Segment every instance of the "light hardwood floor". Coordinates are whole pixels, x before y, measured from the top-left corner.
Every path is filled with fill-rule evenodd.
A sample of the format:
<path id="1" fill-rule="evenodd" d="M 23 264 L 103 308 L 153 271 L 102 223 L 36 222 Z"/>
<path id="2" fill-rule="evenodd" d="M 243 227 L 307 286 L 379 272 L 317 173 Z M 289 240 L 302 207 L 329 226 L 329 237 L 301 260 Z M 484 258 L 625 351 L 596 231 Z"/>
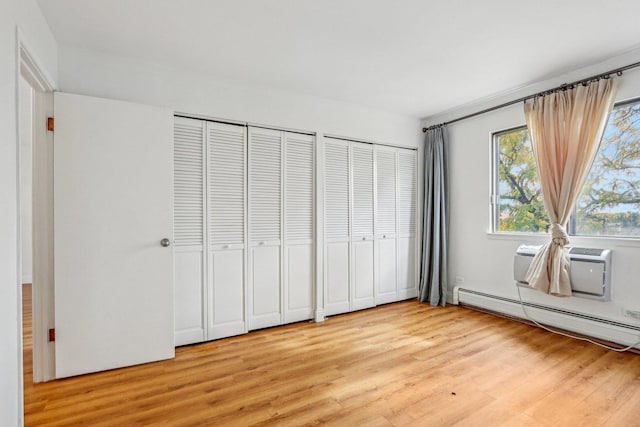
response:
<path id="1" fill-rule="evenodd" d="M 411 300 L 327 319 L 324 323 L 302 323 L 254 332 L 247 335 L 177 349 L 176 359 L 34 385 L 31 380 L 30 307 L 30 288 L 25 288 L 25 425 L 100 425 L 119 426 L 142 425 L 225 425 L 448 426 L 530 426 L 640 426 L 640 355 L 613 353 L 590 344 L 561 337 L 521 323 L 458 307 L 434 308 Z"/>

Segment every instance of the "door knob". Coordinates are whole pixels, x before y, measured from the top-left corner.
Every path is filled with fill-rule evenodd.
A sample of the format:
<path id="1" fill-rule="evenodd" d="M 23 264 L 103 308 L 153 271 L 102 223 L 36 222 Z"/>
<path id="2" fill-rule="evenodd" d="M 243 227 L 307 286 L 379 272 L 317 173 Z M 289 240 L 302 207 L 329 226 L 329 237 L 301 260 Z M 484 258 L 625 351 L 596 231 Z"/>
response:
<path id="1" fill-rule="evenodd" d="M 169 239 L 167 238 L 163 238 L 160 242 L 161 246 L 165 247 L 169 247 L 171 243 Z"/>

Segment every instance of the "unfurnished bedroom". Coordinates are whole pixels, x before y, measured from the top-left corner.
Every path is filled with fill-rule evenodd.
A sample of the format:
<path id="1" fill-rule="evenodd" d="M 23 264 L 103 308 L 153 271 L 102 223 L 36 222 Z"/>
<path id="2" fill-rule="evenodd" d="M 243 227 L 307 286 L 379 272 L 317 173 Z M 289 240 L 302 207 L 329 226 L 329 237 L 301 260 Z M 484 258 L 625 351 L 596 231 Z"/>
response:
<path id="1" fill-rule="evenodd" d="M 473 1 L 147 0 L 2 0 L 0 80 L 0 171 L 3 202 L 0 211 L 0 424 L 8 426 L 129 425 L 212 426 L 632 426 L 640 420 L 640 45 L 637 1 Z"/>

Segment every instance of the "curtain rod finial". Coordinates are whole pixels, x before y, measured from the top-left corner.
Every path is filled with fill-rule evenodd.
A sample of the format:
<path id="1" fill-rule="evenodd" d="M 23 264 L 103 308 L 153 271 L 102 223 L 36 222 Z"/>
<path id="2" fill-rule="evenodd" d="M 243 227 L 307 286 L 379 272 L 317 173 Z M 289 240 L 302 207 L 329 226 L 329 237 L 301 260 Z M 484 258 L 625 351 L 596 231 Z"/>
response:
<path id="1" fill-rule="evenodd" d="M 427 128 L 425 127 L 424 128 L 423 126 L 422 131 L 424 134 L 427 130 Z"/>

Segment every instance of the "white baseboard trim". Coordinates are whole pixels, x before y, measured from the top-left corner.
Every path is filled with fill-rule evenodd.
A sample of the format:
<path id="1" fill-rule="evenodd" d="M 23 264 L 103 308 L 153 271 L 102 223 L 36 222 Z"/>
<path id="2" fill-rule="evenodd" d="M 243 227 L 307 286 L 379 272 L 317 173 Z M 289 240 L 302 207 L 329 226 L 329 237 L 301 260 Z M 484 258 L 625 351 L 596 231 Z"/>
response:
<path id="1" fill-rule="evenodd" d="M 457 285 L 453 290 L 449 289 L 447 293 L 447 303 L 455 305 L 458 305 L 459 303 L 458 297 L 460 288 Z"/>
<path id="2" fill-rule="evenodd" d="M 322 322 L 326 320 L 325 316 L 324 315 L 324 309 L 316 309 L 314 319 L 315 322 Z"/>
<path id="3" fill-rule="evenodd" d="M 627 346 L 640 341 L 640 326 L 625 324 L 593 316 L 589 316 L 542 305 L 524 302 L 526 313 L 532 319 L 541 324 L 612 342 Z M 509 316 L 528 320 L 519 301 L 504 297 L 456 287 L 452 299 L 460 304 L 484 309 Z M 640 343 L 634 347 L 640 349 Z"/>
<path id="4" fill-rule="evenodd" d="M 25 284 L 32 284 L 33 282 L 33 280 L 32 275 L 23 275 L 22 278 L 22 283 Z"/>

